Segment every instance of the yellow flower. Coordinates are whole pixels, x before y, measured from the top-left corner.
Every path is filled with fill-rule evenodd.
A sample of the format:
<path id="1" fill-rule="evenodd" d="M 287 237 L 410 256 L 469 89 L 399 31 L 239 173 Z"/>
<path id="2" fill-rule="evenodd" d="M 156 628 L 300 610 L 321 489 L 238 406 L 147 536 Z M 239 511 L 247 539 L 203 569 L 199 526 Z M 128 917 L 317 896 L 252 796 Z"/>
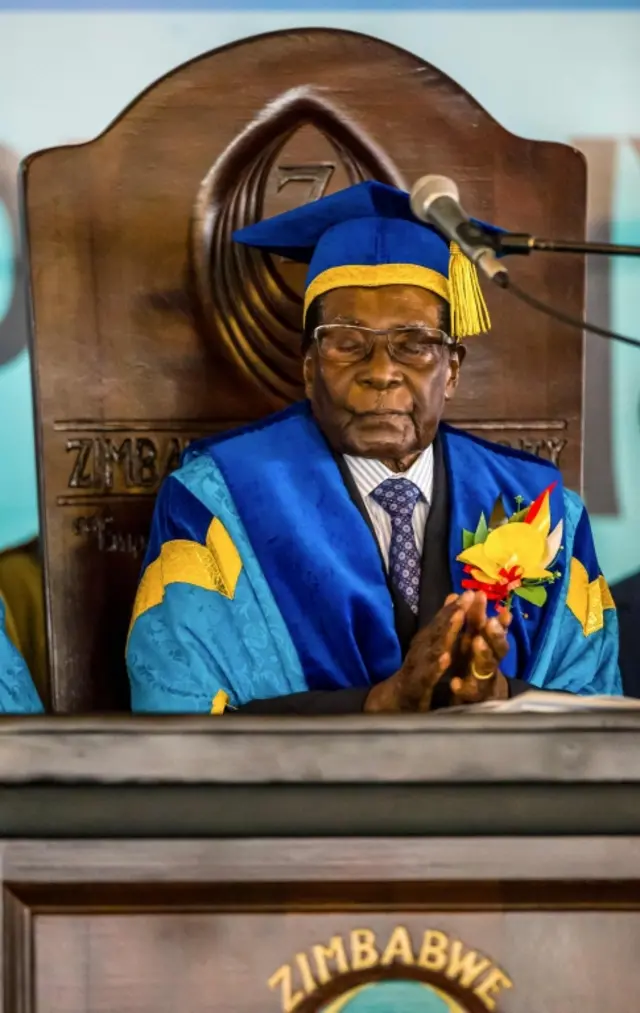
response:
<path id="1" fill-rule="evenodd" d="M 547 564 L 547 540 L 540 528 L 522 521 L 503 525 L 490 532 L 483 543 L 474 545 L 462 552 L 456 559 L 472 567 L 472 577 L 488 584 L 501 583 L 504 579 L 504 574 L 511 572 L 515 566 L 520 579 L 539 579 L 552 578 L 553 574 L 545 568 Z"/>
<path id="2" fill-rule="evenodd" d="M 504 521 L 489 532 L 484 540 L 465 549 L 457 558 L 470 576 L 462 581 L 462 587 L 484 591 L 490 601 L 509 601 L 513 592 L 536 604 L 543 605 L 547 594 L 540 584 L 555 579 L 556 575 L 547 569 L 560 549 L 563 531 L 562 521 L 551 531 L 550 495 L 555 483 L 542 492 L 523 514 L 523 520 Z M 522 586 L 525 581 L 530 582 L 527 588 Z"/>

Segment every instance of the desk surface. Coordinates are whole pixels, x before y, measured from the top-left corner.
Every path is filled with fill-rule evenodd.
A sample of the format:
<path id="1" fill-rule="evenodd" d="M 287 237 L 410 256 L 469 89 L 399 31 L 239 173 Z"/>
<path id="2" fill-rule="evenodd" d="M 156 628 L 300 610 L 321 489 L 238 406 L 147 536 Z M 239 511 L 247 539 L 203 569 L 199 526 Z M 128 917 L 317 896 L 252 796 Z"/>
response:
<path id="1" fill-rule="evenodd" d="M 0 836 L 151 837 L 378 836 L 498 834 L 640 834 L 640 714 L 605 714 L 364 717 L 320 719 L 242 718 L 72 718 L 4 719 L 0 724 Z"/>
<path id="2" fill-rule="evenodd" d="M 446 715 L 440 712 L 433 716 L 357 716 L 307 719 L 291 718 L 114 717 L 0 719 L 0 785 L 75 781 L 94 784 L 237 784 L 444 783 L 563 782 L 567 783 L 640 782 L 640 713 L 581 713 L 527 715 Z"/>

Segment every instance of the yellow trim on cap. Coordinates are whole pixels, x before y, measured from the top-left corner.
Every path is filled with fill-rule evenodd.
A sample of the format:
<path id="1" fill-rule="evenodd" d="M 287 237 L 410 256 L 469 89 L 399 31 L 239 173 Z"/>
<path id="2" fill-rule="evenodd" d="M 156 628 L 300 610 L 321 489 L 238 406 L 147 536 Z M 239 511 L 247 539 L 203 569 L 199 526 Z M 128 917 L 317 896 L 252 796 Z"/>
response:
<path id="1" fill-rule="evenodd" d="M 603 575 L 589 582 L 588 572 L 582 563 L 574 557 L 570 564 L 570 577 L 566 600 L 567 605 L 581 625 L 586 638 L 604 627 L 604 611 L 616 608 L 609 588 Z"/>
<path id="2" fill-rule="evenodd" d="M 378 287 L 388 285 L 413 285 L 431 291 L 448 302 L 450 301 L 450 289 L 448 279 L 435 270 L 417 265 L 405 264 L 383 264 L 379 265 L 362 265 L 340 266 L 328 269 L 318 275 L 306 289 L 304 303 L 304 318 L 314 299 L 331 290 L 348 287 Z"/>
<path id="3" fill-rule="evenodd" d="M 241 558 L 225 526 L 218 518 L 214 518 L 208 528 L 205 545 L 188 540 L 171 540 L 162 545 L 159 557 L 146 568 L 139 586 L 134 605 L 131 627 L 140 616 L 163 601 L 165 588 L 172 583 L 185 583 L 218 593 L 229 599 L 233 599 L 242 566 Z"/>

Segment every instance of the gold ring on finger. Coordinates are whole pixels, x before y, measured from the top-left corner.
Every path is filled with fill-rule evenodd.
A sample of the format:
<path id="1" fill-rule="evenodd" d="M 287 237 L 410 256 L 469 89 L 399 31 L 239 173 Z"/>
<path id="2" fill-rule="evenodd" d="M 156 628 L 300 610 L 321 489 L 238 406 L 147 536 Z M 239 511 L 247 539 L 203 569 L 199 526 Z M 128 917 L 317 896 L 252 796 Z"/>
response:
<path id="1" fill-rule="evenodd" d="M 485 681 L 490 679 L 494 677 L 495 673 L 496 672 L 492 671 L 488 674 L 483 674 L 478 672 L 474 664 L 471 662 L 471 673 L 474 678 L 479 681 Z"/>

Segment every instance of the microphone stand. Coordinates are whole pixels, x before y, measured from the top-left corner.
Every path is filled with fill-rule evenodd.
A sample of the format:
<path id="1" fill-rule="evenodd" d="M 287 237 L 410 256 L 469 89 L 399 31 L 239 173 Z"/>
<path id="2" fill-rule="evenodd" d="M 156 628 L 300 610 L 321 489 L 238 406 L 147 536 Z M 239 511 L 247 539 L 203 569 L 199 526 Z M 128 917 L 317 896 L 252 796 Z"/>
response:
<path id="1" fill-rule="evenodd" d="M 527 255 L 534 251 L 568 253 L 581 253 L 640 257 L 640 246 L 592 242 L 551 240 L 539 239 L 528 234 L 506 233 L 494 233 L 484 230 L 485 251 L 488 245 L 494 250 L 494 256 L 486 252 L 477 260 L 492 281 L 501 288 L 509 291 L 518 299 L 529 306 L 565 324 L 636 348 L 640 348 L 640 340 L 608 330 L 583 319 L 579 319 L 543 302 L 522 289 L 510 277 L 509 272 L 501 265 L 500 257 L 511 254 Z M 483 257 L 488 261 L 487 267 L 483 263 Z"/>
<path id="2" fill-rule="evenodd" d="M 625 256 L 640 257 L 640 246 L 610 244 L 610 243 L 540 239 L 527 234 L 509 233 L 485 233 L 484 240 L 490 240 L 495 251 L 498 256 L 513 255 L 528 255 L 534 251 L 565 253 L 597 254 L 608 256 Z"/>

